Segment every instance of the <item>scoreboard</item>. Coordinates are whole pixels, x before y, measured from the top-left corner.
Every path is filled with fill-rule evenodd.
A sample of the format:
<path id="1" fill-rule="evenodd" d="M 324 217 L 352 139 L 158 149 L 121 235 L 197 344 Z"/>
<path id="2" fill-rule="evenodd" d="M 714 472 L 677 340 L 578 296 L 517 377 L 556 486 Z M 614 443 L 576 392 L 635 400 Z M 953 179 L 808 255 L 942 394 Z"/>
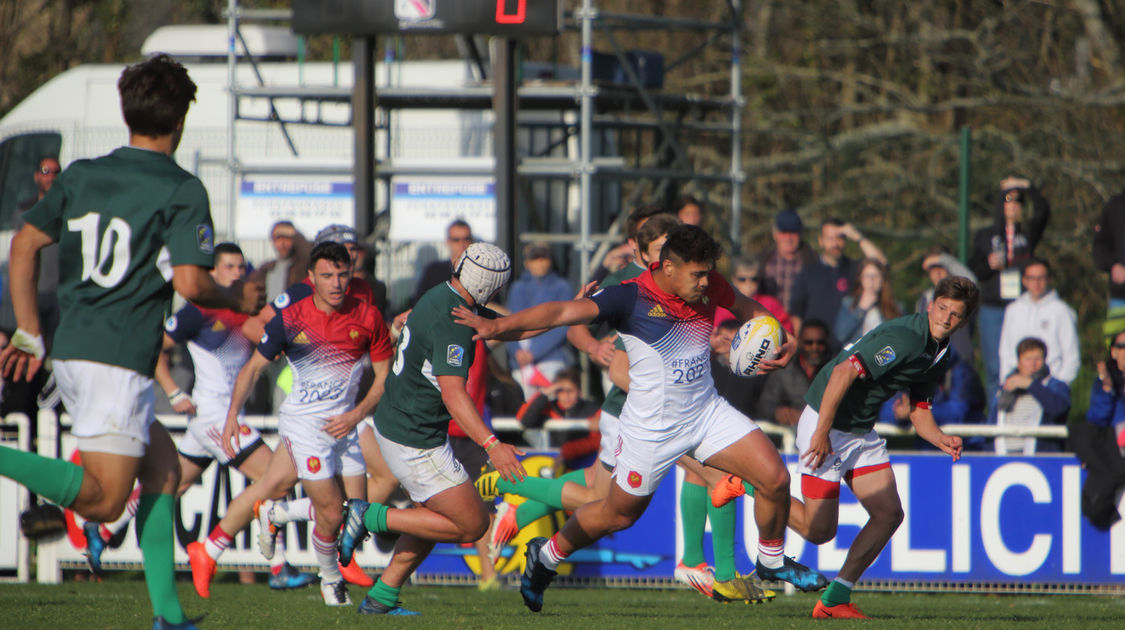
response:
<path id="1" fill-rule="evenodd" d="M 562 25 L 562 6 L 560 0 L 294 0 L 292 25 L 295 32 L 302 34 L 344 33 L 357 35 L 447 33 L 482 34 L 514 37 L 558 34 Z"/>

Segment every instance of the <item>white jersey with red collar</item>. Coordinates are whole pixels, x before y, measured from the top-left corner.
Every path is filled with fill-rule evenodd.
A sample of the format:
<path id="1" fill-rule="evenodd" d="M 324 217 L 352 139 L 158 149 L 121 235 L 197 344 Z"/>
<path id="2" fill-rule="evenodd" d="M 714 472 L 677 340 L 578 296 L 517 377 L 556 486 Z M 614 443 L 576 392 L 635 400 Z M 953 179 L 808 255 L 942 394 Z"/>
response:
<path id="1" fill-rule="evenodd" d="M 267 325 L 257 351 L 270 361 L 283 352 L 292 368 L 294 381 L 290 392 L 278 411 L 282 434 L 291 420 L 298 419 L 309 421 L 317 428 L 328 418 L 349 410 L 354 406 L 365 354 L 374 362 L 388 359 L 392 353 L 387 328 L 377 308 L 347 295 L 337 312 L 326 313 L 316 308 L 313 296 L 308 296 L 278 312 Z M 335 439 L 321 431 L 317 431 L 316 439 L 322 446 L 334 443 Z"/>
<path id="2" fill-rule="evenodd" d="M 620 419 L 656 439 L 669 430 L 694 422 L 717 396 L 710 370 L 710 340 L 716 307 L 730 308 L 734 301 L 734 291 L 721 275 L 712 270 L 706 291 L 698 303 L 690 304 L 658 287 L 649 271 L 636 278 L 599 292 L 590 298 L 598 305 L 599 315 L 595 321 L 607 321 L 619 331 L 629 358 L 630 389 Z"/>

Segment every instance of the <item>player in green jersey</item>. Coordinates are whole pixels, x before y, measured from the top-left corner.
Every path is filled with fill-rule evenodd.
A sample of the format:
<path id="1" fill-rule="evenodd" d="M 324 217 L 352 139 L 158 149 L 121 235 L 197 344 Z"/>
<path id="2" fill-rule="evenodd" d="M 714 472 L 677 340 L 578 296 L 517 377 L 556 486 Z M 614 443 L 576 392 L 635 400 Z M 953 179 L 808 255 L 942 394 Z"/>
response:
<path id="1" fill-rule="evenodd" d="M 813 618 L 866 618 L 850 601 L 852 587 L 879 554 L 903 520 L 903 512 L 885 443 L 873 430 L 881 405 L 902 391 L 910 391 L 910 419 L 918 435 L 957 460 L 962 452 L 962 438 L 945 434 L 936 424 L 929 405 L 938 384 L 949 364 L 950 336 L 968 320 L 979 302 L 979 288 L 968 278 L 951 276 L 938 283 L 929 311 L 887 321 L 846 347 L 819 371 L 806 395 L 807 406 L 798 421 L 797 444 L 803 503 L 793 498 L 788 525 L 811 543 L 822 544 L 834 538 L 839 520 L 839 485 L 845 480 L 870 517 L 851 545 L 842 568 L 814 607 Z"/>
<path id="2" fill-rule="evenodd" d="M 428 290 L 411 311 L 400 334 L 385 393 L 374 419 L 379 448 L 390 470 L 419 508 L 399 509 L 355 499 L 349 500 L 344 530 L 340 540 L 340 562 L 348 564 L 356 547 L 368 533 L 400 533 L 391 561 L 358 609 L 361 614 L 416 615 L 400 606 L 398 598 L 402 586 L 438 542 L 470 543 L 481 538 L 489 523 L 489 514 L 460 463 L 454 456 L 446 435 L 452 418 L 470 438 L 486 451 L 493 466 L 507 479 L 523 478 L 524 471 L 516 456 L 524 454 L 512 446 L 499 442 L 482 420 L 466 389 L 467 374 L 474 357 L 473 329 L 454 323 L 451 311 L 456 307 L 470 307 L 488 318 L 495 315 L 483 306 L 510 278 L 510 259 L 501 249 L 487 243 L 473 243 L 463 252 L 450 280 Z"/>
<path id="3" fill-rule="evenodd" d="M 59 175 L 48 194 L 26 214 L 27 222 L 13 239 L 10 260 L 11 295 L 19 328 L 0 356 L 4 376 L 18 380 L 34 376 L 45 356 L 35 292 L 39 250 L 52 243 L 60 244 L 60 321 L 53 343 L 54 373 L 64 402 L 74 419 L 72 433 L 77 437 L 82 466 L 6 448 L 0 449 L 0 473 L 92 521 L 109 522 L 121 515 L 136 479 L 143 486 L 136 519 L 156 628 L 195 628 L 185 618 L 175 590 L 173 559 L 173 498 L 180 478 L 176 450 L 166 429 L 155 420 L 152 378 L 162 339 L 162 321 L 169 310 L 173 289 L 200 306 L 255 312 L 265 303 L 260 285 L 238 282 L 224 289 L 207 273 L 212 265 L 213 231 L 206 192 L 198 179 L 177 166 L 172 156 L 183 132 L 184 118 L 197 90 L 183 66 L 163 54 L 124 69 L 118 83 L 124 117 L 129 129 L 129 145 L 98 159 L 77 161 Z"/>

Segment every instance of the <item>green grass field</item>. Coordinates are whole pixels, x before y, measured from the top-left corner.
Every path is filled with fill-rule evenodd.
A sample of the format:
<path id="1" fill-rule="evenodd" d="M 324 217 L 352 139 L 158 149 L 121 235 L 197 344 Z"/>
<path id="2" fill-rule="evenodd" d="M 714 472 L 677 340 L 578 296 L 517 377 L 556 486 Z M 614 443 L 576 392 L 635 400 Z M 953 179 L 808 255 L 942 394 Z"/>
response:
<path id="1" fill-rule="evenodd" d="M 497 629 L 535 627 L 539 629 L 578 630 L 588 628 L 599 630 L 665 628 L 718 630 L 724 628 L 806 628 L 811 622 L 810 616 L 816 594 L 781 595 L 772 603 L 756 605 L 714 603 L 687 589 L 631 590 L 616 588 L 553 588 L 547 592 L 545 610 L 537 615 L 525 609 L 516 590 L 482 593 L 471 587 L 406 587 L 402 602 L 425 616 L 412 618 L 375 618 L 359 616 L 353 608 L 328 608 L 321 602 L 317 588 L 277 593 L 264 586 L 216 582 L 210 600 L 198 599 L 189 582 L 181 581 L 180 594 L 189 616 L 207 615 L 199 625 L 203 629 L 317 630 L 327 628 Z M 1125 627 L 1125 598 L 1104 596 L 1036 595 L 882 594 L 858 592 L 855 600 L 872 621 L 830 621 L 833 627 L 863 626 L 917 630 L 946 627 L 950 629 L 1057 628 L 1088 630 Z M 102 583 L 70 582 L 58 586 L 0 584 L 0 629 L 135 629 L 152 627 L 147 595 L 140 578 L 117 576 Z M 351 597 L 358 604 L 365 590 L 352 586 Z"/>

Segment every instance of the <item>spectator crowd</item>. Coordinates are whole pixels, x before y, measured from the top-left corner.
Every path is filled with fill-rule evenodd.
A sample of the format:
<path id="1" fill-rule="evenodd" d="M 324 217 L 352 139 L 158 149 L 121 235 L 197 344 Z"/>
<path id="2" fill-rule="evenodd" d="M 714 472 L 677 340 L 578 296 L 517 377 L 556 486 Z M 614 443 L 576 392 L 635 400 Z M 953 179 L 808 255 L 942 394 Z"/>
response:
<path id="1" fill-rule="evenodd" d="M 1055 291 L 1050 257 L 1038 250 L 1051 216 L 1050 203 L 1028 178 L 1009 177 L 999 183 L 991 223 L 973 234 L 968 260 L 963 262 L 939 244 L 925 250 L 919 270 L 931 287 L 909 300 L 915 313 L 928 310 L 935 285 L 948 275 L 967 277 L 981 286 L 981 303 L 971 323 L 953 335 L 950 351 L 954 359 L 932 403 L 938 424 L 1065 425 L 1074 394 L 1071 390 L 1082 362 L 1075 310 Z M 773 217 L 770 246 L 758 252 L 733 258 L 724 267 L 731 287 L 763 304 L 798 341 L 798 354 L 784 370 L 747 380 L 729 373 L 727 355 L 739 322 L 718 317 L 712 337 L 712 371 L 718 391 L 748 416 L 793 428 L 804 404 L 804 396 L 818 370 L 838 352 L 884 322 L 911 313 L 893 287 L 887 255 L 856 225 L 828 216 L 812 228 L 796 209 L 783 209 Z M 526 340 L 497 345 L 481 353 L 479 403 L 486 416 L 517 417 L 526 429 L 539 429 L 549 418 L 585 418 L 590 429 L 558 439 L 568 462 L 577 467 L 597 449 L 598 403 L 611 389 L 611 359 L 622 346 L 605 330 L 580 331 L 556 329 Z M 1093 233 L 1093 259 L 1108 274 L 1107 353 L 1096 365 L 1097 377 L 1091 389 L 1088 420 L 1120 454 L 1125 451 L 1125 253 L 1125 192 L 1110 199 Z M 426 291 L 449 278 L 458 259 L 474 239 L 471 224 L 458 218 L 447 226 L 444 245 L 448 254 L 418 272 L 409 299 L 396 304 L 375 272 L 373 248 L 351 235 L 355 280 L 370 287 L 374 300 L 396 333 L 412 305 Z M 577 290 L 558 266 L 566 252 L 560 246 L 534 241 L 518 252 L 522 266 L 496 311 L 513 312 L 547 301 L 571 299 Z M 707 224 L 707 204 L 684 196 L 668 207 L 654 204 L 635 209 L 624 222 L 629 239 L 609 249 L 588 282 L 619 277 L 620 271 L 659 258 L 659 241 L 654 252 L 638 249 L 637 232 L 647 220 L 658 215 L 662 232 L 675 223 Z M 303 279 L 312 243 L 291 221 L 278 221 L 267 234 L 277 256 L 249 272 L 263 283 L 270 301 Z M 1062 440 L 1005 437 L 966 439 L 967 449 L 1023 455 L 1067 448 Z M 273 413 L 284 394 L 285 371 L 279 361 L 249 403 L 250 412 Z M 30 384 L 7 385 L 0 410 L 34 413 L 45 385 L 44 378 Z M 57 262 L 48 250 L 40 278 L 40 303 L 48 330 L 57 317 Z M 62 167 L 54 155 L 39 159 L 33 176 L 40 199 Z M 909 404 L 905 393 L 885 403 L 881 420 L 908 425 Z M 0 308 L 0 344 L 15 330 L 5 285 Z M 173 373 L 191 376 L 190 357 L 181 349 L 173 349 Z"/>

